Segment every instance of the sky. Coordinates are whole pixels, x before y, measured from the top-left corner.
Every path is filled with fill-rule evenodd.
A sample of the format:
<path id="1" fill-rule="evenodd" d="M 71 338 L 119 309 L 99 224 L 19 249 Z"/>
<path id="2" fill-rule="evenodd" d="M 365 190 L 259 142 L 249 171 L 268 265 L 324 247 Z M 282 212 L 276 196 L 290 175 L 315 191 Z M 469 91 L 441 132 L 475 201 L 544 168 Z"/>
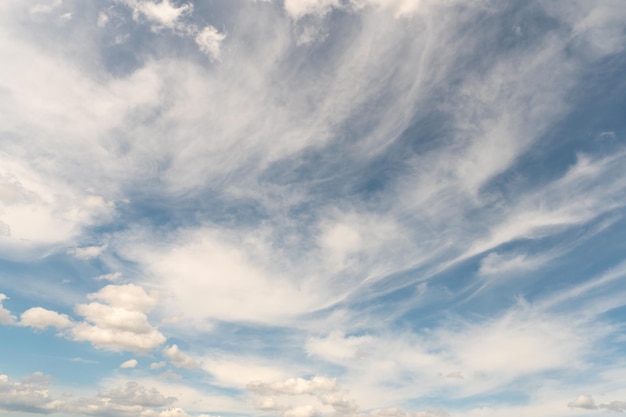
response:
<path id="1" fill-rule="evenodd" d="M 548 417 L 609 416 L 626 410 L 626 2 L 617 0 L 1 0 L 0 13 L 0 415 L 78 417 Z"/>

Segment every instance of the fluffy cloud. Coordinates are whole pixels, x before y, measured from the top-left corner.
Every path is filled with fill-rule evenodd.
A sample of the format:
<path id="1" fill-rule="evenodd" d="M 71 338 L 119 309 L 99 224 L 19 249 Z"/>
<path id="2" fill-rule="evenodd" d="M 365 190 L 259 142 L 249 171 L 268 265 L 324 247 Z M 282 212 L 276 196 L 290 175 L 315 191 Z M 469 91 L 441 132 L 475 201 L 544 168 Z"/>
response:
<path id="1" fill-rule="evenodd" d="M 590 410 L 598 408 L 595 403 L 591 395 L 581 395 L 574 400 L 568 403 L 568 406 L 572 408 L 581 408 Z"/>
<path id="2" fill-rule="evenodd" d="M 64 402 L 52 399 L 48 391 L 49 379 L 40 373 L 36 373 L 31 377 L 25 378 L 23 382 L 18 382 L 10 380 L 7 375 L 0 375 L 0 409 L 8 411 L 37 413 L 44 414 L 54 413 L 63 409 Z"/>
<path id="3" fill-rule="evenodd" d="M 134 368 L 138 365 L 138 361 L 135 359 L 131 359 L 124 362 L 120 365 L 120 368 L 125 369 Z"/>
<path id="4" fill-rule="evenodd" d="M 148 388 L 136 382 L 131 381 L 122 386 L 116 387 L 109 390 L 100 392 L 97 397 L 106 401 L 111 401 L 121 405 L 149 407 L 161 407 L 170 405 L 176 401 L 176 397 L 166 397 L 162 394 L 155 387 Z"/>
<path id="5" fill-rule="evenodd" d="M 220 33 L 217 29 L 212 26 L 208 26 L 199 31 L 195 38 L 195 42 L 199 45 L 201 51 L 215 59 L 220 59 L 220 52 L 221 42 L 226 38 L 226 34 Z"/>
<path id="6" fill-rule="evenodd" d="M 2 301 L 7 299 L 8 297 L 5 295 L 0 293 L 0 324 L 12 324 L 15 322 L 16 318 L 11 314 L 9 310 L 5 309 L 2 305 Z"/>
<path id="7" fill-rule="evenodd" d="M 168 358 L 175 367 L 181 368 L 194 369 L 199 366 L 195 360 L 188 355 L 180 351 L 177 345 L 175 343 L 174 345 L 167 347 L 163 350 L 164 355 Z"/>
<path id="8" fill-rule="evenodd" d="M 444 410 L 434 409 L 424 412 L 410 412 L 396 408 L 381 410 L 374 410 L 368 413 L 361 412 L 358 404 L 343 390 L 339 387 L 335 379 L 317 376 L 310 379 L 295 378 L 269 383 L 257 381 L 248 385 L 248 390 L 263 396 L 255 401 L 255 408 L 266 412 L 271 411 L 278 412 L 284 417 L 310 417 L 314 415 L 325 415 L 369 417 L 445 417 L 449 416 Z M 300 397 L 305 403 L 287 405 L 275 400 L 274 396 L 286 396 L 293 397 Z M 311 405 L 311 396 L 316 400 Z"/>
<path id="9" fill-rule="evenodd" d="M 144 353 L 164 343 L 166 339 L 158 330 L 149 323 L 147 315 L 157 302 L 154 294 L 148 294 L 143 288 L 133 284 L 125 285 L 110 285 L 103 288 L 99 291 L 88 295 L 88 299 L 104 301 L 75 305 L 75 312 L 84 318 L 84 321 L 73 321 L 66 315 L 38 307 L 31 308 L 22 314 L 19 324 L 41 329 L 51 326 L 60 329 L 68 329 L 62 335 L 77 341 L 87 341 L 99 348 L 115 350 L 127 350 Z"/>
<path id="10" fill-rule="evenodd" d="M 103 301 L 115 308 L 119 308 L 128 311 L 137 311 L 145 313 L 151 311 L 156 304 L 157 300 L 157 293 L 154 292 L 150 293 L 146 292 L 144 288 L 134 284 L 128 284 L 124 285 L 109 285 L 99 290 L 98 292 L 87 295 L 90 300 L 96 300 Z"/>
<path id="11" fill-rule="evenodd" d="M 156 27 L 162 27 L 174 29 L 182 16 L 191 12 L 193 7 L 190 3 L 183 4 L 178 7 L 169 0 L 154 1 L 150 0 L 115 0 L 125 4 L 133 10 L 133 18 L 138 19 L 140 15 L 159 26 Z"/>
<path id="12" fill-rule="evenodd" d="M 75 256 L 76 258 L 86 260 L 95 258 L 102 254 L 107 247 L 105 244 L 101 246 L 89 246 L 77 248 L 68 251 L 68 254 Z"/>
<path id="13" fill-rule="evenodd" d="M 26 326 L 42 329 L 49 327 L 54 327 L 58 329 L 64 329 L 73 325 L 72 321 L 70 320 L 68 316 L 64 314 L 60 314 L 56 312 L 39 307 L 35 307 L 27 310 L 21 314 L 19 325 Z"/>
<path id="14" fill-rule="evenodd" d="M 611 401 L 610 403 L 606 404 L 601 404 L 597 407 L 604 409 L 615 412 L 626 412 L 626 401 Z M 593 405 L 593 400 L 592 403 Z"/>

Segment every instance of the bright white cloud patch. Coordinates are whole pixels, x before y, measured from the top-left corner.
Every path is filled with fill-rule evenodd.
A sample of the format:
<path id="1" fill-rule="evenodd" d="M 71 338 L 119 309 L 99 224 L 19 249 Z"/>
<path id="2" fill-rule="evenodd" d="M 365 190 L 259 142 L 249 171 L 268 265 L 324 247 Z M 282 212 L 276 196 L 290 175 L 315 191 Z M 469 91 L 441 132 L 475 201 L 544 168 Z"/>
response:
<path id="1" fill-rule="evenodd" d="M 96 258 L 106 250 L 106 245 L 101 246 L 90 246 L 77 248 L 69 250 L 68 254 L 75 256 L 76 258 L 86 260 Z"/>
<path id="2" fill-rule="evenodd" d="M 3 294 L 0 294 L 0 324 L 11 324 L 15 322 L 15 316 L 12 315 L 9 310 L 8 310 L 2 306 L 2 301 L 7 299 L 7 296 Z"/>
<path id="3" fill-rule="evenodd" d="M 193 369 L 199 367 L 195 360 L 188 355 L 180 351 L 177 345 L 174 345 L 167 347 L 163 350 L 164 355 L 168 358 L 175 367 L 182 368 Z"/>
<path id="4" fill-rule="evenodd" d="M 590 410 L 598 408 L 595 403 L 592 397 L 588 395 L 581 395 L 574 400 L 568 403 L 568 406 L 572 408 L 579 408 L 586 409 Z"/>
<path id="5" fill-rule="evenodd" d="M 148 322 L 147 313 L 152 309 L 156 302 L 155 298 L 150 295 L 141 287 L 131 284 L 117 286 L 113 285 L 107 286 L 95 293 L 89 294 L 87 298 L 103 301 L 107 304 L 97 302 L 77 305 L 75 309 L 76 313 L 84 317 L 85 321 L 77 324 L 71 329 L 72 339 L 79 341 L 89 341 L 96 347 L 115 350 L 128 350 L 142 352 L 146 352 L 164 343 L 166 339 L 161 333 Z"/>
<path id="6" fill-rule="evenodd" d="M 199 31 L 195 38 L 195 42 L 199 45 L 201 51 L 206 54 L 215 59 L 219 59 L 221 46 L 222 41 L 226 38 L 226 34 L 220 33 L 217 29 L 212 26 L 208 26 Z"/>
<path id="7" fill-rule="evenodd" d="M 35 307 L 29 309 L 21 314 L 19 324 L 23 326 L 27 326 L 42 329 L 49 327 L 54 327 L 58 329 L 63 329 L 72 326 L 72 322 L 67 315 L 59 313 L 39 307 Z"/>
<path id="8" fill-rule="evenodd" d="M 135 359 L 130 359 L 120 364 L 120 368 L 125 369 L 135 368 L 138 364 L 138 361 Z"/>

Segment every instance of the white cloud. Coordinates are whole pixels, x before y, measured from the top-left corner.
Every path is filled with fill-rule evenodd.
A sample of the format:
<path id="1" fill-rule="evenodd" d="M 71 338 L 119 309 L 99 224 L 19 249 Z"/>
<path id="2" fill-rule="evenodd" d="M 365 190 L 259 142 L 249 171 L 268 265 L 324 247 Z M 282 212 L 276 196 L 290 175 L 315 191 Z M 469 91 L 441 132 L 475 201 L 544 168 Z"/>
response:
<path id="1" fill-rule="evenodd" d="M 149 368 L 153 370 L 159 369 L 165 367 L 166 365 L 167 364 L 163 361 L 159 361 L 161 362 L 154 362 L 150 364 Z"/>
<path id="2" fill-rule="evenodd" d="M 479 274 L 484 275 L 490 275 L 513 274 L 538 268 L 543 263 L 546 261 L 546 257 L 536 256 L 532 257 L 522 253 L 504 253 L 492 252 L 483 258 L 480 264 Z"/>
<path id="3" fill-rule="evenodd" d="M 165 245 L 155 245 L 146 241 L 129 245 L 127 249 L 137 261 L 159 281 L 162 288 L 167 289 L 167 296 L 164 301 L 172 304 L 164 306 L 170 316 L 182 313 L 185 324 L 190 325 L 212 319 L 235 321 L 268 322 L 280 322 L 316 307 L 327 300 L 321 300 L 322 295 L 309 288 L 306 282 L 298 284 L 290 281 L 288 276 L 281 276 L 276 264 L 271 264 L 268 258 L 261 258 L 264 248 L 259 249 L 243 242 L 239 244 L 230 235 L 221 235 L 213 230 L 205 228 L 181 232 L 178 239 Z M 211 302 L 204 302 L 205 294 L 211 294 Z M 311 285 L 318 285 L 312 280 Z"/>
<path id="4" fill-rule="evenodd" d="M 610 411 L 617 412 L 626 412 L 626 401 L 611 401 L 610 403 L 606 404 L 601 404 L 600 403 L 599 408 L 606 409 Z M 593 403 L 593 399 L 591 403 L 592 405 Z"/>
<path id="5" fill-rule="evenodd" d="M 27 412 L 43 414 L 47 414 L 63 410 L 64 403 L 51 397 L 48 390 L 49 380 L 40 373 L 36 373 L 31 377 L 27 378 L 24 382 L 17 382 L 10 380 L 7 375 L 0 375 L 0 409 L 9 411 L 20 412 Z"/>
<path id="6" fill-rule="evenodd" d="M 316 394 L 326 392 L 332 392 L 338 389 L 336 380 L 320 376 L 316 376 L 309 380 L 301 378 L 291 378 L 286 380 L 269 383 L 265 383 L 260 381 L 253 381 L 247 385 L 247 389 L 256 393 L 265 395 L 272 394 L 285 394 L 289 395 Z"/>
<path id="7" fill-rule="evenodd" d="M 596 409 L 598 408 L 595 403 L 593 399 L 590 395 L 581 395 L 574 400 L 568 403 L 569 408 L 581 408 L 590 410 L 592 409 Z"/>
<path id="8" fill-rule="evenodd" d="M 339 0 L 285 0 L 284 5 L 285 10 L 295 19 L 299 19 L 308 14 L 312 14 L 323 15 L 329 12 L 334 7 L 341 6 Z"/>
<path id="9" fill-rule="evenodd" d="M 123 385 L 99 393 L 97 397 L 104 399 L 112 400 L 117 404 L 133 406 L 152 407 L 161 407 L 170 405 L 176 401 L 176 397 L 165 397 L 157 388 L 153 387 L 148 388 L 136 382 L 131 381 Z"/>
<path id="10" fill-rule="evenodd" d="M 0 324 L 11 324 L 15 323 L 16 317 L 11 314 L 9 310 L 8 310 L 2 306 L 2 302 L 8 298 L 5 294 L 0 294 Z"/>
<path id="11" fill-rule="evenodd" d="M 309 355 L 314 355 L 325 359 L 332 362 L 342 364 L 347 360 L 356 358 L 365 353 L 364 351 L 373 339 L 369 336 L 352 336 L 346 337 L 342 332 L 332 332 L 326 337 L 308 337 L 306 344 L 306 350 Z"/>
<path id="12" fill-rule="evenodd" d="M 208 55 L 214 59 L 219 59 L 221 46 L 222 41 L 226 38 L 226 34 L 220 32 L 214 27 L 209 25 L 204 28 L 196 35 L 195 40 L 199 47 L 202 52 Z"/>
<path id="13" fill-rule="evenodd" d="M 75 256 L 76 258 L 85 260 L 90 259 L 96 258 L 102 254 L 106 249 L 108 245 L 103 245 L 101 246 L 91 246 L 76 248 L 68 250 L 68 254 Z"/>
<path id="14" fill-rule="evenodd" d="M 145 313 L 151 311 L 156 304 L 158 294 L 154 292 L 147 293 L 144 288 L 134 284 L 127 284 L 125 285 L 108 285 L 98 291 L 87 296 L 91 300 L 98 300 L 103 301 L 113 307 L 120 308 L 129 311 L 137 311 Z"/>
<path id="15" fill-rule="evenodd" d="M 98 15 L 97 22 L 97 26 L 101 28 L 105 27 L 107 24 L 109 20 L 109 16 L 105 13 L 104 12 L 100 12 Z"/>
<path id="16" fill-rule="evenodd" d="M 124 4 L 132 9 L 134 18 L 138 19 L 140 15 L 152 22 L 164 27 L 172 29 L 175 28 L 180 18 L 186 14 L 191 13 L 193 6 L 188 3 L 183 4 L 178 7 L 172 4 L 170 0 L 153 1 L 151 0 L 116 0 Z"/>
<path id="17" fill-rule="evenodd" d="M 56 9 L 62 5 L 62 0 L 50 0 L 47 2 L 39 3 L 35 5 L 30 7 L 29 12 L 32 13 L 49 13 Z"/>
<path id="18" fill-rule="evenodd" d="M 248 356 L 230 356 L 219 355 L 203 357 L 202 362 L 202 368 L 212 375 L 217 385 L 225 387 L 241 389 L 253 381 L 272 380 L 286 379 L 289 375 L 285 368 L 290 369 L 288 365 L 275 363 L 275 361 L 260 357 Z"/>
<path id="19" fill-rule="evenodd" d="M 120 272 L 115 272 L 113 273 L 103 274 L 96 277 L 97 280 L 102 280 L 114 282 L 119 281 L 122 277 L 122 273 Z"/>
<path id="20" fill-rule="evenodd" d="M 194 369 L 199 367 L 198 363 L 192 358 L 188 355 L 180 351 L 177 345 L 175 343 L 174 345 L 164 348 L 163 353 L 171 362 L 175 367 L 181 368 Z"/>
<path id="21" fill-rule="evenodd" d="M 64 329 L 72 326 L 72 322 L 67 315 L 59 313 L 39 307 L 35 307 L 27 310 L 21 314 L 19 325 L 26 326 L 42 329 L 49 327 L 54 327 L 58 329 Z"/>
<path id="22" fill-rule="evenodd" d="M 131 359 L 124 362 L 120 365 L 120 368 L 125 369 L 134 368 L 138 365 L 138 361 L 135 359 Z"/>
<path id="23" fill-rule="evenodd" d="M 75 307 L 76 313 L 84 317 L 85 321 L 74 323 L 69 329 L 67 336 L 76 341 L 87 341 L 99 348 L 115 350 L 127 350 L 145 353 L 165 342 L 166 338 L 154 327 L 149 322 L 146 314 L 150 311 L 157 301 L 141 287 L 131 284 L 125 285 L 110 285 L 103 288 L 99 291 L 88 295 L 89 299 L 101 300 L 107 303 L 94 302 L 87 304 L 80 304 Z"/>

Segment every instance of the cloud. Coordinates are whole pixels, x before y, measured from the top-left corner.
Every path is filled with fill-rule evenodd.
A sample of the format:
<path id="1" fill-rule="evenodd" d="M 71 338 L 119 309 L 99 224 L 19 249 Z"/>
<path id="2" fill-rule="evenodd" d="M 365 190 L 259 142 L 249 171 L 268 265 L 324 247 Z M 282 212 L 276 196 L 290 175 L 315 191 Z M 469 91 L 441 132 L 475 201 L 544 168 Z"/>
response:
<path id="1" fill-rule="evenodd" d="M 79 259 L 86 260 L 96 258 L 102 254 L 107 247 L 107 245 L 103 245 L 101 246 L 90 246 L 77 248 L 69 250 L 67 253 Z"/>
<path id="2" fill-rule="evenodd" d="M 597 407 L 599 408 L 604 409 L 615 412 L 626 412 L 626 402 L 624 401 L 611 401 L 610 403 L 606 404 L 601 404 Z M 592 399 L 591 404 L 593 404 L 593 400 Z"/>
<path id="3" fill-rule="evenodd" d="M 120 365 L 120 368 L 125 369 L 134 368 L 138 365 L 138 361 L 135 359 L 131 359 L 124 362 Z"/>
<path id="4" fill-rule="evenodd" d="M 590 410 L 598 408 L 595 403 L 593 399 L 590 395 L 580 395 L 574 400 L 568 403 L 568 407 L 573 408 L 579 408 L 586 409 Z"/>
<path id="5" fill-rule="evenodd" d="M 199 367 L 198 363 L 192 358 L 179 350 L 178 346 L 175 343 L 174 345 L 164 348 L 163 353 L 171 362 L 175 367 L 181 368 L 194 369 Z"/>
<path id="6" fill-rule="evenodd" d="M 167 364 L 163 361 L 159 362 L 154 362 L 150 364 L 149 368 L 153 370 L 163 368 Z"/>
<path id="7" fill-rule="evenodd" d="M 58 329 L 64 329 L 72 326 L 74 324 L 66 314 L 60 314 L 56 312 L 39 307 L 35 307 L 27 310 L 21 314 L 19 324 L 25 326 L 33 327 L 39 329 L 44 329 L 48 327 L 54 327 Z"/>
<path id="8" fill-rule="evenodd" d="M 11 381 L 7 375 L 0 375 L 0 409 L 9 411 L 48 414 L 63 410 L 64 402 L 51 398 L 48 389 L 49 379 L 44 377 L 42 373 L 36 373 L 22 382 Z"/>
<path id="9" fill-rule="evenodd" d="M 153 387 L 149 388 L 142 385 L 136 382 L 131 381 L 122 386 L 116 387 L 109 390 L 100 392 L 98 398 L 109 400 L 121 405 L 149 407 L 161 407 L 170 405 L 176 401 L 176 397 L 166 397 Z"/>
<path id="10" fill-rule="evenodd" d="M 68 329 L 60 334 L 76 341 L 87 341 L 96 347 L 118 351 L 127 350 L 144 353 L 164 343 L 167 339 L 158 330 L 149 323 L 147 315 L 156 303 L 156 298 L 146 292 L 143 288 L 133 284 L 125 285 L 109 285 L 94 293 L 88 294 L 88 299 L 101 301 L 105 303 L 93 302 L 86 304 L 79 304 L 75 306 L 75 312 L 84 318 L 84 321 L 72 321 L 67 315 L 37 307 L 31 308 L 23 313 L 19 324 L 42 329 L 51 326 L 61 329 Z"/>
<path id="11" fill-rule="evenodd" d="M 110 285 L 96 293 L 90 294 L 89 298 L 102 300 L 108 302 L 108 304 L 93 302 L 89 304 L 80 304 L 75 307 L 76 313 L 84 317 L 86 321 L 76 324 L 71 330 L 71 336 L 74 341 L 89 341 L 96 347 L 115 350 L 130 350 L 144 353 L 164 343 L 166 339 L 158 330 L 149 324 L 146 314 L 156 302 L 142 288 L 131 284 L 118 286 Z"/>
<path id="12" fill-rule="evenodd" d="M 220 32 L 214 27 L 209 25 L 204 28 L 196 35 L 195 40 L 199 47 L 201 51 L 209 56 L 214 59 L 220 59 L 220 46 L 222 41 L 226 38 L 226 34 Z"/>
<path id="13" fill-rule="evenodd" d="M 147 293 L 144 288 L 134 284 L 127 284 L 125 285 L 108 285 L 96 292 L 88 295 L 87 298 L 91 300 L 96 300 L 103 301 L 115 308 L 119 308 L 128 311 L 138 311 L 144 313 L 151 311 L 157 303 L 157 292 Z"/>
<path id="14" fill-rule="evenodd" d="M 103 274 L 96 277 L 97 280 L 103 280 L 108 281 L 115 282 L 120 280 L 122 276 L 122 272 L 115 272 L 113 273 Z"/>
<path id="15" fill-rule="evenodd" d="M 183 4 L 177 7 L 168 0 L 162 0 L 157 2 L 150 0 L 116 0 L 133 9 L 133 16 L 135 20 L 141 15 L 150 21 L 157 24 L 158 26 L 172 29 L 176 27 L 181 17 L 192 12 L 193 6 L 188 3 Z"/>
<path id="16" fill-rule="evenodd" d="M 342 332 L 332 332 L 326 337 L 308 337 L 306 344 L 306 350 L 308 355 L 314 355 L 339 364 L 343 363 L 347 360 L 356 358 L 362 354 L 367 347 L 373 340 L 371 336 L 350 336 L 346 337 Z"/>
<path id="17" fill-rule="evenodd" d="M 9 310 L 8 310 L 2 306 L 2 302 L 8 298 L 6 295 L 0 293 L 0 324 L 14 324 L 16 319 L 16 317 L 11 314 Z"/>
<path id="18" fill-rule="evenodd" d="M 272 394 L 285 394 L 290 395 L 313 394 L 324 392 L 334 392 L 337 388 L 337 383 L 335 379 L 330 379 L 325 377 L 317 376 L 309 380 L 301 378 L 291 378 L 284 381 L 279 381 L 268 384 L 260 381 L 255 381 L 248 384 L 247 389 L 256 393 L 265 395 Z"/>
<path id="19" fill-rule="evenodd" d="M 338 416 L 381 417 L 445 417 L 449 415 L 441 409 L 434 409 L 424 412 L 410 412 L 395 408 L 373 410 L 369 412 L 361 412 L 358 404 L 337 384 L 336 380 L 320 376 L 316 376 L 310 379 L 295 378 L 269 383 L 258 381 L 248 384 L 247 389 L 255 393 L 264 396 L 255 400 L 255 406 L 258 410 L 279 412 L 283 417 L 292 417 L 320 415 L 332 415 L 329 411 Z M 274 396 L 285 396 L 299 398 L 305 402 L 289 405 L 276 401 Z"/>

